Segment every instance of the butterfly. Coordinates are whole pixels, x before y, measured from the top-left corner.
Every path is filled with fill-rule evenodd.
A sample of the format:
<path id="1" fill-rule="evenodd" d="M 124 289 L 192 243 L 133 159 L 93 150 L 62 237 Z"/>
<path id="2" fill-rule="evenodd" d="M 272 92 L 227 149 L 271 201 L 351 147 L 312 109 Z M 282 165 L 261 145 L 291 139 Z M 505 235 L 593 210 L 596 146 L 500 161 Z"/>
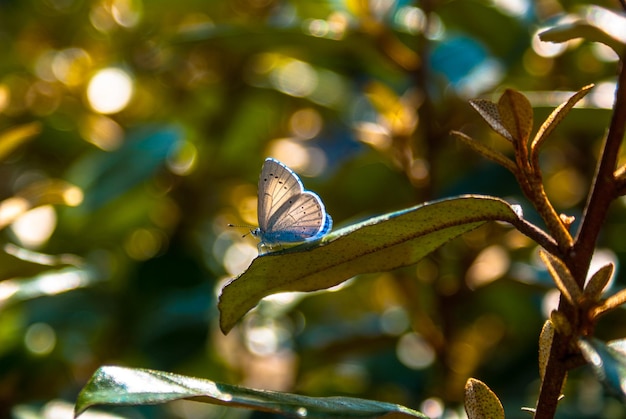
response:
<path id="1" fill-rule="evenodd" d="M 315 192 L 305 190 L 303 184 L 297 174 L 276 159 L 267 158 L 264 163 L 261 172 L 258 185 L 258 219 L 259 227 L 251 231 L 252 235 L 260 239 L 259 250 L 261 254 L 283 245 L 311 241 L 321 238 L 332 229 L 332 218 L 327 214 L 323 202 Z"/>

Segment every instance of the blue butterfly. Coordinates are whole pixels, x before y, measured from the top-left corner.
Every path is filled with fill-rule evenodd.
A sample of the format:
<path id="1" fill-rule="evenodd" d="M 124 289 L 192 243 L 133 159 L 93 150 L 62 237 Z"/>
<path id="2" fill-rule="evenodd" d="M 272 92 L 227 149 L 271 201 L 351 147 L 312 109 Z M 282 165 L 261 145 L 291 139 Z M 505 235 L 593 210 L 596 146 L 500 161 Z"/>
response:
<path id="1" fill-rule="evenodd" d="M 320 238 L 329 232 L 332 227 L 332 218 L 327 214 L 323 203 L 319 196 L 313 192 L 305 190 L 299 177 L 290 169 L 280 162 L 272 158 L 266 158 L 262 168 L 258 186 L 258 219 L 259 227 L 252 231 L 252 234 L 260 239 L 259 250 L 261 254 L 283 244 L 312 241 Z"/>

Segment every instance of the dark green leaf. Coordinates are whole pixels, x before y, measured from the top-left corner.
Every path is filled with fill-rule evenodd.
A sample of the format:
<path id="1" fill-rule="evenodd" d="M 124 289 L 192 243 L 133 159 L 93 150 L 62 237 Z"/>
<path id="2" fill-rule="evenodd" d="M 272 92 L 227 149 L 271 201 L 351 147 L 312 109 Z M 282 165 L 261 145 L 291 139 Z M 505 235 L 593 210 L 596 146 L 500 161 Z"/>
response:
<path id="1" fill-rule="evenodd" d="M 71 175 L 79 186 L 83 187 L 85 194 L 84 200 L 80 208 L 85 211 L 93 211 L 155 175 L 156 171 L 163 167 L 167 158 L 179 143 L 180 133 L 178 129 L 171 127 L 147 127 L 136 131 L 126 139 L 123 146 L 112 152 L 98 152 L 87 157 L 74 167 Z"/>
<path id="2" fill-rule="evenodd" d="M 256 258 L 246 271 L 223 288 L 219 303 L 221 329 L 226 333 L 231 330 L 235 323 L 264 297 L 276 293 L 288 291 L 313 291 L 332 287 L 356 275 L 390 270 L 415 263 L 448 241 L 481 225 L 488 221 L 495 220 L 512 222 L 518 219 L 518 215 L 509 204 L 498 198 L 470 195 L 428 203 L 387 214 L 335 231 L 319 241 L 272 253 Z"/>
<path id="3" fill-rule="evenodd" d="M 97 370 L 78 396 L 75 409 L 76 416 L 95 405 L 137 405 L 156 404 L 183 399 L 191 399 L 202 402 L 233 407 L 240 407 L 282 414 L 287 416 L 313 418 L 393 418 L 414 417 L 428 419 L 424 415 L 400 405 L 362 399 L 343 397 L 316 398 L 287 393 L 259 390 L 219 383 L 212 381 L 153 370 L 128 368 L 112 366 L 103 366 Z"/>

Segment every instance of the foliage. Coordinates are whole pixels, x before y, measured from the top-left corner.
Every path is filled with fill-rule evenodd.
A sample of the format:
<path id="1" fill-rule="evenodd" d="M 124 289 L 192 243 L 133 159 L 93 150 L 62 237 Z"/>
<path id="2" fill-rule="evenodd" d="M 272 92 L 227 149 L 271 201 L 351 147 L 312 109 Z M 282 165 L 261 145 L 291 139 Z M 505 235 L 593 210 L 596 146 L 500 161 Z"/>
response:
<path id="1" fill-rule="evenodd" d="M 466 399 L 469 415 L 527 417 L 520 407 L 537 408 L 537 417 L 552 417 L 560 392 L 559 417 L 621 417 L 624 358 L 621 341 L 626 334 L 620 266 L 624 255 L 624 171 L 619 150 L 625 117 L 614 103 L 617 70 L 624 45 L 619 2 L 490 2 L 258 1 L 168 2 L 132 0 L 40 1 L 0 2 L 0 30 L 5 46 L 0 68 L 0 148 L 3 175 L 0 226 L 3 230 L 0 335 L 0 415 L 20 418 L 72 413 L 68 404 L 98 393 L 89 380 L 107 371 L 147 372 L 158 378 L 205 377 L 244 392 L 256 387 L 319 407 L 327 397 L 370 399 L 369 403 L 433 417 L 459 417 Z M 478 219 L 510 222 L 474 224 L 455 213 L 455 234 L 443 234 L 432 246 L 409 240 L 402 251 L 433 251 L 414 265 L 381 263 L 386 241 L 372 254 L 377 270 L 354 264 L 361 276 L 327 292 L 266 297 L 235 326 L 235 322 L 263 296 L 278 290 L 255 283 L 254 271 L 275 264 L 288 270 L 297 254 L 321 264 L 333 247 L 349 246 L 366 226 L 395 234 L 400 217 L 420 217 L 421 212 L 399 208 L 435 208 L 447 198 L 466 194 L 496 195 L 523 208 L 519 219 L 503 201 L 491 198 L 468 205 L 500 202 L 503 208 Z M 259 257 L 238 281 L 253 278 L 254 302 L 243 308 L 221 300 L 220 310 L 231 310 L 227 337 L 220 332 L 217 298 L 226 281 L 241 274 L 256 255 L 255 241 L 226 226 L 230 223 L 255 224 L 256 178 L 265 156 L 276 157 L 305 177 L 306 186 L 321 195 L 338 228 L 318 247 Z M 111 413 L 125 417 L 215 417 L 225 407 L 176 401 L 164 405 L 118 407 Z M 594 375 L 618 393 L 617 398 L 600 390 Z M 408 222 L 402 234 L 423 233 L 424 229 Z M 126 396 L 120 388 L 97 404 Z M 347 279 L 326 277 L 324 287 Z M 251 411 L 227 410 L 227 415 L 249 415 Z M 558 310 L 553 296 L 564 295 Z"/>

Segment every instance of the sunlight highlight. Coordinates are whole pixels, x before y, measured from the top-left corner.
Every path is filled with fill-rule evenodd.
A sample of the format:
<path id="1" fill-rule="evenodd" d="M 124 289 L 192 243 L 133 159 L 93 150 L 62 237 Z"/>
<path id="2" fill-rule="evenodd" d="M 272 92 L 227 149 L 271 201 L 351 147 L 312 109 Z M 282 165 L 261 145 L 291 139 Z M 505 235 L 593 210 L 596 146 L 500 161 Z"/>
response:
<path id="1" fill-rule="evenodd" d="M 111 15 L 117 24 L 123 27 L 130 28 L 136 26 L 140 20 L 142 13 L 142 2 L 139 0 L 113 0 L 111 7 Z"/>
<path id="2" fill-rule="evenodd" d="M 328 164 L 328 160 L 324 151 L 317 147 L 309 146 L 298 140 L 287 138 L 281 138 L 271 142 L 266 155 L 272 156 L 285 164 L 300 175 L 310 177 L 318 176 L 326 171 Z"/>
<path id="3" fill-rule="evenodd" d="M 546 42 L 542 41 L 539 37 L 539 33 L 543 32 L 546 28 L 542 28 L 533 35 L 531 39 L 531 46 L 534 52 L 538 55 L 542 57 L 549 58 L 558 56 L 562 54 L 568 47 L 572 41 L 560 43 Z"/>
<path id="4" fill-rule="evenodd" d="M 124 70 L 117 68 L 106 68 L 96 73 L 90 81 L 87 90 L 87 98 L 92 109 L 97 112 L 103 114 L 111 114 L 119 112 L 127 106 L 131 99 L 134 91 L 132 79 Z"/>
<path id="5" fill-rule="evenodd" d="M 0 228 L 3 228 L 17 219 L 21 215 L 25 213 L 30 207 L 30 202 L 26 199 L 22 197 L 12 197 L 0 202 Z"/>
<path id="6" fill-rule="evenodd" d="M 585 17 L 587 21 L 596 26 L 600 27 L 611 36 L 622 43 L 626 43 L 626 16 L 618 14 L 610 10 L 595 6 L 590 6 L 586 11 Z"/>
<path id="7" fill-rule="evenodd" d="M 510 259 L 507 251 L 501 246 L 497 245 L 493 245 L 486 248 L 480 252 L 468 270 L 466 276 L 466 283 L 470 289 L 475 289 L 488 284 L 503 276 L 508 271 L 510 264 Z"/>
<path id="8" fill-rule="evenodd" d="M 309 95 L 316 89 L 318 82 L 317 74 L 310 64 L 299 60 L 290 60 L 280 67 L 276 71 L 272 73 L 271 79 L 278 90 L 289 95 L 297 97 L 304 97 Z"/>
<path id="9" fill-rule="evenodd" d="M 90 115 L 84 122 L 80 128 L 82 137 L 88 142 L 105 151 L 111 151 L 120 147 L 123 142 L 124 136 L 124 130 L 116 121 L 104 115 Z"/>
<path id="10" fill-rule="evenodd" d="M 250 264 L 254 258 L 258 256 L 258 252 L 257 247 L 250 243 L 246 242 L 237 242 L 228 247 L 223 258 L 223 265 L 226 271 L 232 276 L 237 275 L 245 270 Z"/>
<path id="11" fill-rule="evenodd" d="M 51 67 L 52 73 L 57 80 L 68 86 L 76 86 L 83 82 L 89 69 L 90 69 L 92 62 L 90 55 L 82 49 L 78 48 L 68 48 L 54 53 L 51 60 Z"/>
<path id="12" fill-rule="evenodd" d="M 31 248 L 36 248 L 46 243 L 52 234 L 56 226 L 57 220 L 55 209 L 50 205 L 44 205 L 28 211 L 22 215 L 12 223 L 11 230 L 21 244 L 26 247 Z"/>
<path id="13" fill-rule="evenodd" d="M 424 33 L 426 30 L 426 26 L 427 22 L 425 14 L 421 8 L 410 6 L 403 6 L 395 14 L 393 18 L 395 24 L 403 31 L 413 35 Z"/>

